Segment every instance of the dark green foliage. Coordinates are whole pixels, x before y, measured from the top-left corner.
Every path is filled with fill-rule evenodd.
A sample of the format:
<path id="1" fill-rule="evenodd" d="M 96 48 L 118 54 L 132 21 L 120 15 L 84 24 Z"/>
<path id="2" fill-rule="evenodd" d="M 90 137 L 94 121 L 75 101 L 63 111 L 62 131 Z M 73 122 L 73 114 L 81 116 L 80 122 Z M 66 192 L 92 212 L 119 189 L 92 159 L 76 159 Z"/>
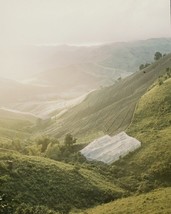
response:
<path id="1" fill-rule="evenodd" d="M 47 152 L 45 156 L 54 160 L 61 161 L 68 163 L 78 163 L 76 162 L 82 163 L 86 162 L 86 160 L 84 156 L 79 152 L 81 147 L 81 150 L 83 147 L 83 145 L 79 146 L 75 145 L 74 147 L 74 145 L 70 147 L 63 145 L 59 145 L 61 146 L 57 146 L 51 147 L 49 152 Z"/>
<path id="2" fill-rule="evenodd" d="M 170 78 L 171 78 L 171 70 L 168 66 L 165 70 L 166 70 L 166 73 L 164 75 L 160 75 L 158 79 L 158 84 L 161 85 L 165 82 L 164 81 Z"/>
<path id="3" fill-rule="evenodd" d="M 39 139 L 37 142 L 38 145 L 41 145 L 41 152 L 44 153 L 45 152 L 47 148 L 50 143 L 50 139 L 46 137 Z"/>
<path id="4" fill-rule="evenodd" d="M 144 64 L 142 64 L 139 66 L 139 70 L 145 69 L 144 68 Z"/>
<path id="5" fill-rule="evenodd" d="M 74 144 L 75 144 L 77 139 L 76 138 L 72 138 L 74 137 L 69 133 L 67 134 L 66 135 L 64 141 L 64 145 L 69 148 Z"/>
<path id="6" fill-rule="evenodd" d="M 142 64 L 139 66 L 139 70 L 143 70 L 143 69 L 148 67 L 150 64 L 151 63 L 145 63 L 147 64 Z"/>
<path id="7" fill-rule="evenodd" d="M 13 201 L 10 201 L 12 200 L 8 201 L 7 195 L 3 194 L 1 195 L 0 196 L 0 214 L 14 214 L 14 208 L 11 202 Z"/>
<path id="8" fill-rule="evenodd" d="M 160 60 L 158 59 L 162 58 L 162 54 L 160 52 L 156 52 L 154 56 L 154 60 Z"/>
<path id="9" fill-rule="evenodd" d="M 159 85 L 162 85 L 163 84 L 163 80 L 159 78 L 158 81 Z"/>

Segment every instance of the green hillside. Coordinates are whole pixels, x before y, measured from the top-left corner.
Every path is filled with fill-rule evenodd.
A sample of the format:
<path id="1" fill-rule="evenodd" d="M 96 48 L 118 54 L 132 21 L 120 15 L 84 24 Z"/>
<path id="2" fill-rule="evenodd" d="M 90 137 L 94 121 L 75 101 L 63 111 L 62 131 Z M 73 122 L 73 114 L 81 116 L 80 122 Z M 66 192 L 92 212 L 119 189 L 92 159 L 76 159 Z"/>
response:
<path id="1" fill-rule="evenodd" d="M 171 146 L 170 142 L 171 130 L 171 78 L 165 80 L 162 85 L 157 85 L 151 88 L 141 99 L 137 106 L 133 121 L 130 127 L 128 128 L 127 133 L 135 137 L 142 142 L 142 147 L 139 151 L 134 153 L 131 157 L 128 157 L 126 161 L 132 161 L 132 163 L 129 162 L 131 167 L 127 170 L 135 171 L 133 172 L 138 175 L 139 171 L 144 171 L 144 176 L 152 185 L 152 181 L 158 181 L 164 185 L 170 184 L 171 172 L 171 168 L 170 164 L 171 160 Z M 133 166 L 135 163 L 137 167 Z"/>
<path id="2" fill-rule="evenodd" d="M 80 104 L 73 108 L 63 115 L 47 129 L 45 131 L 46 134 L 54 135 L 58 137 L 62 136 L 66 133 L 70 132 L 77 137 L 87 142 L 92 139 L 105 133 L 112 134 L 112 135 L 116 133 L 126 129 L 128 126 L 130 124 L 135 107 L 139 99 L 146 91 L 153 82 L 157 79 L 159 75 L 164 74 L 167 67 L 171 66 L 171 54 L 170 54 L 148 67 L 144 70 L 137 72 L 129 77 L 128 77 L 109 87 L 94 91 Z"/>
<path id="3" fill-rule="evenodd" d="M 22 206 L 34 207 L 39 205 L 55 211 L 59 211 L 61 213 L 68 213 L 73 208 L 87 208 L 95 205 L 113 200 L 121 196 L 124 192 L 109 181 L 104 176 L 89 170 L 82 168 L 80 169 L 77 167 L 59 162 L 46 159 L 40 157 L 24 156 L 16 152 L 0 149 L 0 172 L 1 170 L 0 179 L 1 186 L 0 189 L 1 202 L 0 200 L 0 213 L 14 213 L 15 208 L 22 209 Z M 17 213 L 24 213 L 25 212 L 15 212 Z M 2 212 L 3 209 L 7 211 Z M 9 211 L 11 208 L 13 211 Z"/>
<path id="4" fill-rule="evenodd" d="M 103 167 L 100 172 L 109 176 L 123 188 L 135 195 L 124 199 L 120 199 L 114 202 L 104 205 L 99 206 L 93 209 L 87 210 L 80 213 L 91 214 L 97 213 L 101 214 L 106 213 L 112 214 L 133 213 L 137 214 L 142 213 L 156 214 L 163 213 L 169 214 L 171 211 L 170 199 L 171 201 L 171 187 L 170 189 L 171 181 L 171 144 L 170 140 L 171 132 L 171 78 L 164 76 L 162 76 L 163 82 L 161 85 L 157 80 L 142 97 L 137 105 L 132 123 L 127 130 L 127 133 L 142 142 L 142 147 L 136 151 L 118 161 L 107 168 Z M 147 194 L 141 194 L 145 192 L 151 192 Z M 154 189 L 158 189 L 159 187 L 164 189 L 154 190 Z"/>
<path id="5" fill-rule="evenodd" d="M 135 111 L 134 118 L 130 126 L 127 130 L 127 133 L 132 136 L 139 140 L 142 144 L 141 148 L 120 160 L 112 165 L 110 169 L 113 176 L 118 179 L 121 187 L 132 192 L 139 192 L 139 193 L 151 191 L 153 189 L 160 187 L 165 187 L 170 186 L 171 179 L 171 144 L 170 142 L 171 130 L 171 79 L 171 78 L 165 80 L 161 86 L 156 82 L 154 86 L 144 95 L 143 95 L 138 104 Z"/>
<path id="6" fill-rule="evenodd" d="M 3 148 L 10 148 L 12 140 L 17 139 L 26 139 L 30 137 L 33 132 L 34 128 L 35 128 L 36 122 L 37 119 L 33 116 L 28 114 L 28 115 L 16 113 L 17 112 L 12 112 L 2 109 L 0 109 L 0 147 Z"/>
<path id="7" fill-rule="evenodd" d="M 170 213 L 171 209 L 169 205 L 171 190 L 170 191 L 171 179 L 171 146 L 170 142 L 171 130 L 171 54 L 164 57 L 143 70 L 138 72 L 127 78 L 119 81 L 114 85 L 93 92 L 80 104 L 71 109 L 59 118 L 54 120 L 50 126 L 44 130 L 42 126 L 36 126 L 37 119 L 29 115 L 24 115 L 2 110 L 0 112 L 0 214 L 36 214 L 78 213 L 82 211 L 82 213 L 138 213 Z M 51 138 L 42 138 L 47 144 L 43 151 L 42 148 L 34 138 L 36 138 L 41 128 L 41 133 L 57 137 L 53 138 L 56 142 L 69 132 L 73 134 L 74 138 L 78 136 L 78 143 L 82 141 L 85 143 L 96 137 L 107 133 L 112 135 L 124 129 L 131 136 L 136 138 L 142 143 L 142 147 L 109 166 L 101 163 L 84 161 L 74 149 L 75 148 L 80 148 L 83 144 L 66 147 L 66 144 L 55 144 Z M 34 146 L 33 150 L 40 149 L 34 156 L 28 156 L 23 154 L 34 154 L 21 151 L 25 141 L 27 139 L 28 146 Z M 61 160 L 71 162 L 69 164 L 48 159 L 54 157 L 58 160 L 59 150 L 61 153 Z M 99 207 L 99 205 L 112 201 L 114 202 Z M 63 150 L 64 146 L 70 150 Z M 48 157 L 48 152 L 53 153 Z M 17 137 L 20 141 L 14 141 Z M 14 151 L 13 145 L 18 152 Z M 165 73 L 169 70 L 168 74 Z"/>
<path id="8" fill-rule="evenodd" d="M 108 204 L 99 206 L 93 209 L 83 211 L 82 214 L 170 214 L 171 210 L 171 204 L 170 206 L 171 196 L 171 188 L 165 188 L 163 189 L 159 189 L 147 194 L 143 194 L 139 196 L 135 196 L 117 200 L 117 201 L 109 203 Z"/>
<path id="9" fill-rule="evenodd" d="M 170 147 L 171 125 L 170 127 L 171 115 L 171 78 L 166 79 L 163 75 L 163 83 L 161 84 L 157 81 L 152 85 L 139 101 L 131 124 L 127 130 L 127 133 L 141 141 L 143 146 L 140 149 L 108 167 L 105 165 L 93 167 L 89 166 L 89 170 L 86 164 L 74 166 L 40 157 L 26 156 L 8 150 L 0 149 L 0 169 L 1 173 L 0 180 L 1 185 L 0 192 L 1 199 L 0 206 L 2 213 L 6 213 L 24 214 L 29 212 L 32 214 L 38 212 L 39 214 L 60 212 L 61 213 L 76 213 L 80 210 L 86 210 L 82 213 L 164 213 L 170 213 L 169 201 L 170 193 L 170 181 L 171 175 L 170 164 L 171 160 Z M 118 200 L 109 204 L 88 210 L 85 209 L 114 200 Z M 122 199 L 118 199 L 131 194 L 135 196 Z M 150 192 L 149 194 L 136 196 L 136 194 L 141 194 L 145 192 Z M 159 187 L 163 189 L 152 192 L 151 191 Z"/>

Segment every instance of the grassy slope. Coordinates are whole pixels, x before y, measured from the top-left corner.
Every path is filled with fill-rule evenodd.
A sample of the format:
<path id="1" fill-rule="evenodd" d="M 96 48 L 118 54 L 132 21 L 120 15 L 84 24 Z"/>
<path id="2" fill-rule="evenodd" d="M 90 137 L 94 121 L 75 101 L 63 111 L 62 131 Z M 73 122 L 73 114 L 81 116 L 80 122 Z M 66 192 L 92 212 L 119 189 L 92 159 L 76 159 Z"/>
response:
<path id="1" fill-rule="evenodd" d="M 0 196 L 5 195 L 5 199 L 0 203 L 7 203 L 16 207 L 23 203 L 30 204 L 30 206 L 42 205 L 53 210 L 62 212 L 63 213 L 67 213 L 72 208 L 85 208 L 112 200 L 121 196 L 123 192 L 122 190 L 111 183 L 103 176 L 83 168 L 78 169 L 71 165 L 62 163 L 39 157 L 24 156 L 16 152 L 1 150 L 0 151 L 0 169 L 1 173 L 0 178 Z M 12 170 L 9 166 L 9 161 L 12 161 Z M 2 209 L 1 205 L 0 209 Z"/>
<path id="2" fill-rule="evenodd" d="M 171 160 L 171 145 L 170 141 L 171 131 L 171 79 L 167 79 L 161 86 L 157 85 L 151 89 L 143 96 L 138 104 L 134 117 L 133 121 L 128 130 L 127 129 L 127 133 L 135 137 L 142 142 L 142 148 L 129 157 L 128 157 L 126 161 L 132 161 L 132 164 L 137 163 L 135 168 L 134 173 L 138 173 L 143 171 L 151 176 L 150 180 L 155 179 L 160 180 L 163 182 L 170 182 L 171 172 L 170 164 Z M 133 170 L 133 166 L 127 168 Z"/>
<path id="3" fill-rule="evenodd" d="M 163 84 L 159 86 L 158 84 L 150 89 L 141 99 L 137 106 L 132 124 L 130 126 L 127 131 L 128 134 L 138 139 L 142 144 L 141 148 L 127 156 L 115 163 L 111 167 L 111 171 L 114 177 L 117 177 L 121 187 L 133 192 L 140 192 L 138 193 L 146 192 L 159 187 L 167 187 L 171 185 L 171 151 L 171 145 L 170 141 L 171 131 L 171 79 L 167 79 Z"/>
<path id="4" fill-rule="evenodd" d="M 130 191 L 142 193 L 143 192 L 148 192 L 155 188 L 162 187 L 163 189 L 156 190 L 149 193 L 117 200 L 117 201 L 88 210 L 82 213 L 92 214 L 97 213 L 102 214 L 106 213 L 111 214 L 133 213 L 137 214 L 142 213 L 157 214 L 162 213 L 169 214 L 171 211 L 170 199 L 171 201 L 171 190 L 170 186 L 171 176 L 171 145 L 170 141 L 171 131 L 171 79 L 166 79 L 162 85 L 158 85 L 157 83 L 149 89 L 147 93 L 143 95 L 138 104 L 135 113 L 132 123 L 127 131 L 127 133 L 135 137 L 142 142 L 142 147 L 137 151 L 115 163 L 111 167 L 111 171 L 113 168 L 113 176 L 118 177 L 118 181 L 122 187 Z"/>
<path id="5" fill-rule="evenodd" d="M 84 139 L 84 142 L 95 138 L 96 137 L 105 133 L 112 134 L 118 132 L 127 128 L 131 121 L 132 117 L 136 104 L 140 97 L 144 94 L 147 89 L 158 77 L 160 75 L 165 72 L 165 68 L 171 66 L 171 55 L 169 55 L 153 64 L 143 71 L 138 72 L 125 79 L 110 87 L 95 91 L 90 94 L 82 103 L 68 111 L 68 112 L 59 118 L 57 122 L 51 125 L 46 131 L 47 134 L 52 134 L 60 137 L 69 131 L 79 138 Z"/>
<path id="6" fill-rule="evenodd" d="M 99 206 L 93 209 L 87 210 L 81 213 L 88 214 L 138 214 L 169 214 L 171 211 L 171 206 L 170 202 L 171 198 L 171 188 L 166 188 L 162 189 L 156 190 L 147 194 L 143 194 L 139 196 L 135 196 L 117 200 L 117 201 L 109 203 L 108 204 Z"/>
<path id="7" fill-rule="evenodd" d="M 0 147 L 6 147 L 7 144 L 11 145 L 10 144 L 11 140 L 14 139 L 18 138 L 19 139 L 24 139 L 29 137 L 33 130 L 33 127 L 36 123 L 36 118 L 30 115 L 24 115 L 17 113 L 11 112 L 4 110 L 1 109 L 0 112 Z"/>

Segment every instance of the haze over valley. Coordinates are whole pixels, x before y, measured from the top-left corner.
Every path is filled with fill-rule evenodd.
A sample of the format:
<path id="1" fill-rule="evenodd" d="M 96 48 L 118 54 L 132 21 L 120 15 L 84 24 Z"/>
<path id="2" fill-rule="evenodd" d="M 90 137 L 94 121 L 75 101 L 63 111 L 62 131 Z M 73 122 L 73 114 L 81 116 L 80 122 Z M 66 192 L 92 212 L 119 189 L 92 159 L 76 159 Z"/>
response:
<path id="1" fill-rule="evenodd" d="M 168 38 L 164 39 L 152 39 L 127 43 L 115 43 L 92 46 L 87 47 L 83 46 L 78 47 L 76 46 L 63 45 L 59 46 L 35 46 L 13 47 L 13 51 L 6 55 L 1 52 L 1 71 L 6 71 L 6 76 L 1 77 L 1 89 L 0 93 L 2 98 L 0 102 L 1 106 L 10 109 L 37 114 L 38 117 L 47 116 L 61 104 L 61 106 L 69 106 L 68 103 L 74 103 L 74 100 L 79 100 L 79 97 L 85 97 L 86 94 L 93 90 L 98 89 L 101 87 L 111 85 L 118 81 L 118 79 L 126 77 L 139 70 L 139 65 L 142 63 L 151 63 L 157 50 L 167 54 L 171 48 L 171 39 Z M 9 72 L 8 62 L 7 64 L 3 59 L 5 56 L 12 68 L 11 70 L 15 75 L 7 73 Z M 17 77 L 23 72 L 23 76 Z M 11 57 L 15 61 L 11 62 Z M 6 63 L 6 67 L 2 65 Z M 40 110 L 39 104 L 42 106 Z M 38 113 L 36 109 L 41 112 Z"/>
<path id="2" fill-rule="evenodd" d="M 81 0 L 28 0 L 0 0 L 0 139 L 0 214 L 131 214 L 167 214 L 171 213 L 171 140 L 171 30 L 170 25 L 171 9 L 169 0 Z"/>

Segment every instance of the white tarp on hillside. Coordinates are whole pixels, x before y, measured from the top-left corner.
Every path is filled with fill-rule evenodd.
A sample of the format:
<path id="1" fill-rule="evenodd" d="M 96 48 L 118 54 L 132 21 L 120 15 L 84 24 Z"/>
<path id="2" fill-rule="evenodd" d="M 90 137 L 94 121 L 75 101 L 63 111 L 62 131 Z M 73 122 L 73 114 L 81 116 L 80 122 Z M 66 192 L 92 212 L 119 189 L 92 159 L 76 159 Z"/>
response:
<path id="1" fill-rule="evenodd" d="M 140 142 L 136 139 L 127 135 L 125 132 L 122 132 L 118 134 L 112 137 L 111 137 L 108 135 L 106 135 L 102 137 L 97 139 L 90 143 L 90 144 L 80 151 L 86 158 L 88 160 L 92 160 L 101 161 L 105 163 L 110 164 L 116 161 L 121 157 L 127 156 L 126 155 L 130 152 L 131 152 L 135 150 L 141 146 L 141 142 Z"/>

